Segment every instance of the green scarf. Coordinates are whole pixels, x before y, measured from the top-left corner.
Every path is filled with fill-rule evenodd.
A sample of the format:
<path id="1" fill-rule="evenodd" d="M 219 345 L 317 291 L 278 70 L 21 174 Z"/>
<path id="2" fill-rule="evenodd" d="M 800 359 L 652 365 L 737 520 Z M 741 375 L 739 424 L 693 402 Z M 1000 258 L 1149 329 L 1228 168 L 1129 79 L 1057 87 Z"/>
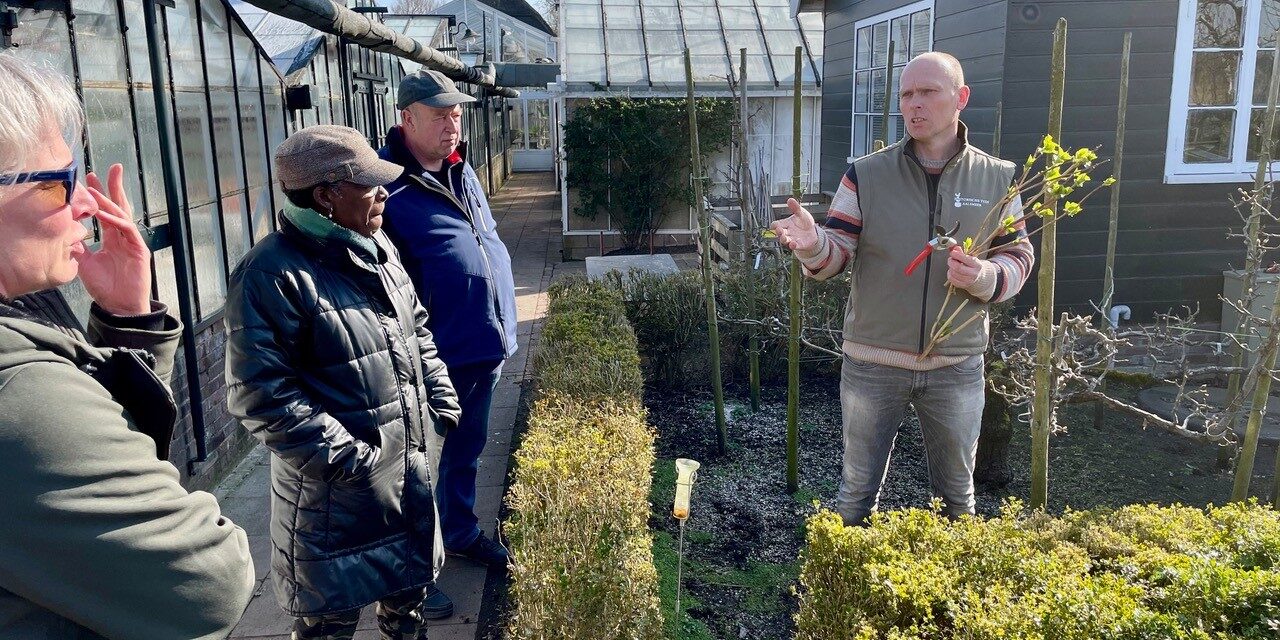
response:
<path id="1" fill-rule="evenodd" d="M 298 207 L 290 203 L 286 203 L 283 212 L 284 217 L 304 234 L 323 245 L 328 245 L 334 242 L 340 243 L 356 251 L 360 256 L 373 263 L 379 262 L 379 248 L 374 240 L 341 226 L 314 210 Z"/>

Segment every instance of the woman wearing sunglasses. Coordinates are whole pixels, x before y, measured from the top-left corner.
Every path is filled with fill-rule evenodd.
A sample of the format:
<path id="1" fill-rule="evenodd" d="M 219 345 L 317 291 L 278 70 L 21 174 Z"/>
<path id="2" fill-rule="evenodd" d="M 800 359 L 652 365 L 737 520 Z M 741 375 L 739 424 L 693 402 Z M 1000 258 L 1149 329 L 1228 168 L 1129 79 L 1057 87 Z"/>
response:
<path id="1" fill-rule="evenodd" d="M 224 518 L 211 494 L 186 491 L 166 457 L 177 411 L 166 383 L 180 336 L 178 323 L 151 297 L 150 253 L 134 223 L 119 164 L 110 167 L 105 183 L 91 172 L 82 185 L 68 141 L 79 141 L 83 117 L 75 92 L 64 77 L 0 53 L 0 488 L 0 638 L 225 638 L 250 599 L 254 578 L 245 532 Z M 68 322 L 52 321 L 40 302 L 60 298 L 48 292 L 79 277 L 93 301 L 87 334 Z M 95 251 L 86 246 L 90 219 L 101 225 L 101 243 Z"/>

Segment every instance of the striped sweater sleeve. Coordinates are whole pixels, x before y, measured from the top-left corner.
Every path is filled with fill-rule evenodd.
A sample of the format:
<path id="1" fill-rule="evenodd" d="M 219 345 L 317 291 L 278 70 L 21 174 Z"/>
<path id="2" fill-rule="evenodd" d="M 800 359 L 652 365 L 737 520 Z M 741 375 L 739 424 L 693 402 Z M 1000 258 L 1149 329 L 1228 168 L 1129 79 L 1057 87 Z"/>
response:
<path id="1" fill-rule="evenodd" d="M 850 266 L 855 258 L 859 236 L 862 230 L 862 215 L 858 204 L 856 172 L 851 164 L 840 184 L 828 210 L 825 223 L 817 228 L 818 245 L 816 250 L 807 254 L 795 252 L 807 276 L 816 280 L 824 280 L 837 275 Z"/>
<path id="2" fill-rule="evenodd" d="M 974 284 L 967 288 L 970 293 L 981 300 L 992 303 L 1005 301 L 1015 296 L 1022 288 L 1028 279 L 1034 263 L 1034 249 L 1028 238 L 1025 221 L 1019 221 L 1011 232 L 1001 234 L 992 241 L 992 251 L 983 263 L 982 271 Z M 1023 205 L 1020 197 L 1016 197 L 1005 209 L 1000 218 L 1005 219 L 1012 215 L 1016 220 L 1021 217 Z"/>

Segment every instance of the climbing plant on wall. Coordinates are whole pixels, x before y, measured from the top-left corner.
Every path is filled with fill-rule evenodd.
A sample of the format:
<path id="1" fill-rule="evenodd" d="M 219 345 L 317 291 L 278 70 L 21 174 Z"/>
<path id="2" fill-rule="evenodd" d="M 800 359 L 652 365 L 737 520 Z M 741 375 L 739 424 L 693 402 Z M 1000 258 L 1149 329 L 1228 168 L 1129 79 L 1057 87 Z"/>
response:
<path id="1" fill-rule="evenodd" d="M 574 213 L 593 221 L 602 212 L 609 213 L 627 249 L 643 245 L 661 221 L 668 206 L 674 203 L 692 204 L 692 191 L 689 181 L 689 139 L 686 99 L 618 97 L 583 101 L 575 106 L 565 126 L 564 140 L 568 165 L 567 180 L 569 188 L 577 190 L 578 199 Z M 729 144 L 736 116 L 735 107 L 730 99 L 697 99 L 700 147 L 704 156 L 716 153 Z"/>

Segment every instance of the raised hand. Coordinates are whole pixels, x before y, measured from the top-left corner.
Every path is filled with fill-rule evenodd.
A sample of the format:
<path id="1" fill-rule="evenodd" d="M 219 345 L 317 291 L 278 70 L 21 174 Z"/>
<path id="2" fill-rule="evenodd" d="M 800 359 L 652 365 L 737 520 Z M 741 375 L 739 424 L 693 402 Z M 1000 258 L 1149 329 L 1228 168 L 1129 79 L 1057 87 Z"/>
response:
<path id="1" fill-rule="evenodd" d="M 102 241 L 99 249 L 80 260 L 79 275 L 90 297 L 107 312 L 117 315 L 139 315 L 151 312 L 150 299 L 151 285 L 150 252 L 133 220 L 132 209 L 123 186 L 123 167 L 114 163 L 108 170 L 107 189 L 93 172 L 85 176 L 89 191 L 97 203 L 99 209 L 95 216 L 102 225 Z"/>
<path id="2" fill-rule="evenodd" d="M 792 197 L 786 202 L 792 214 L 788 218 L 771 223 L 770 229 L 776 234 L 780 244 L 792 251 L 803 253 L 812 253 L 818 249 L 818 237 L 816 224 L 812 215 Z"/>

